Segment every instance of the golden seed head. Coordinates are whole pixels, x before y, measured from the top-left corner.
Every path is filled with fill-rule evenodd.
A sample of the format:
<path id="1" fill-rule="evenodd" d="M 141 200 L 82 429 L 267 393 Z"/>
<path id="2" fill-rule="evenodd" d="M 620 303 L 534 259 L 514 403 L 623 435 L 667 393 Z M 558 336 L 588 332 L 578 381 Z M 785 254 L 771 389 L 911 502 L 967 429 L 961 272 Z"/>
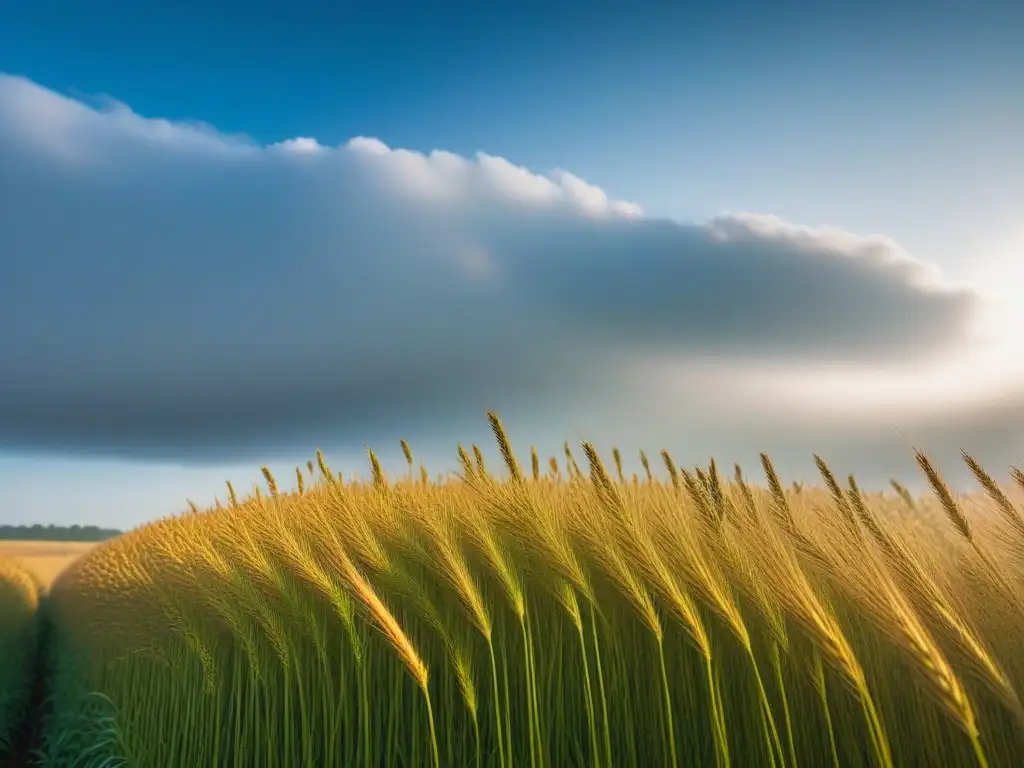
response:
<path id="1" fill-rule="evenodd" d="M 678 471 L 674 461 L 669 453 L 666 449 L 662 449 L 660 453 L 661 456 L 668 472 L 673 486 L 677 490 L 679 490 L 680 484 Z"/>
<path id="2" fill-rule="evenodd" d="M 616 472 L 620 483 L 624 483 L 621 453 L 617 447 L 613 447 L 612 450 L 613 461 L 616 468 Z"/>
<path id="3" fill-rule="evenodd" d="M 484 457 L 480 448 L 476 444 L 472 444 L 472 449 L 476 464 L 476 472 L 481 478 L 487 475 Z"/>
<path id="4" fill-rule="evenodd" d="M 954 499 L 948 487 L 938 472 L 927 457 L 920 450 L 915 450 L 915 457 L 918 465 L 927 479 L 949 520 L 965 540 L 971 541 L 973 536 L 969 522 L 964 514 Z"/>
<path id="5" fill-rule="evenodd" d="M 371 466 L 372 478 L 373 486 L 379 490 L 383 490 L 388 486 L 379 460 L 372 448 L 368 448 L 367 450 Z"/>
<path id="6" fill-rule="evenodd" d="M 316 453 L 316 462 L 323 478 L 328 482 L 332 482 L 334 478 L 334 474 L 327 464 L 322 451 L 319 448 Z"/>
<path id="7" fill-rule="evenodd" d="M 650 467 L 648 458 L 645 452 L 641 449 L 639 452 L 640 461 L 648 482 L 651 482 L 653 479 L 652 473 Z"/>
<path id="8" fill-rule="evenodd" d="M 520 468 L 516 460 L 507 434 L 497 414 L 492 411 L 487 414 L 492 430 L 499 447 L 500 452 L 513 482 L 522 482 L 523 478 Z"/>
<path id="9" fill-rule="evenodd" d="M 468 453 L 461 444 L 458 447 L 458 452 L 460 463 L 462 467 L 464 479 L 471 480 L 475 474 L 475 470 L 471 459 Z"/>
<path id="10" fill-rule="evenodd" d="M 269 492 L 272 497 L 276 497 L 278 494 L 278 490 L 276 482 L 271 471 L 268 466 L 262 464 L 261 471 L 267 484 Z"/>

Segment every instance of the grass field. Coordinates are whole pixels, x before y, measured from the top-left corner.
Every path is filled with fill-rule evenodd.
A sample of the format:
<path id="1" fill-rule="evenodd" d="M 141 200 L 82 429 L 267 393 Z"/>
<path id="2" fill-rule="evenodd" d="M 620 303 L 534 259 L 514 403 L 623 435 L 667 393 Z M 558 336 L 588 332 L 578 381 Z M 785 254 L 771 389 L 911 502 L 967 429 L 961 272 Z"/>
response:
<path id="1" fill-rule="evenodd" d="M 49 718 L 42 732 L 40 766 L 232 767 L 438 766 L 806 768 L 1024 766 L 1024 600 L 1024 474 L 1001 488 L 967 455 L 981 490 L 969 496 L 955 496 L 923 453 L 917 459 L 933 493 L 917 499 L 896 482 L 891 493 L 862 493 L 852 476 L 841 482 L 820 459 L 821 488 L 783 483 L 765 455 L 756 476 L 737 467 L 726 476 L 715 463 L 682 469 L 663 451 L 656 468 L 641 454 L 644 476 L 624 477 L 617 449 L 605 460 L 594 447 L 520 465 L 496 416 L 491 416 L 503 466 L 488 469 L 480 449 L 459 450 L 462 476 L 431 484 L 404 442 L 409 474 L 389 480 L 371 450 L 369 482 L 346 482 L 320 457 L 295 471 L 295 491 L 283 492 L 267 469 L 264 488 L 240 499 L 229 485 L 226 504 L 155 522 L 95 547 L 56 578 L 46 605 Z"/>
<path id="2" fill-rule="evenodd" d="M 93 542 L 12 541 L 0 540 L 0 557 L 7 557 L 21 563 L 40 580 L 43 585 L 48 587 L 59 574 L 70 564 L 97 545 Z"/>

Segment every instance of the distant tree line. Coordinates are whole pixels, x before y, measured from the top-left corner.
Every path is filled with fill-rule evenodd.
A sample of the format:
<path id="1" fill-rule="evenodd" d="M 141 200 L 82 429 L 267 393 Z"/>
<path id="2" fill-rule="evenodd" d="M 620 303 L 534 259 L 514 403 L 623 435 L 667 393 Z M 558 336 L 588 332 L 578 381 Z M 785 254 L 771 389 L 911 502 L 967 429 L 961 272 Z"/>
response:
<path id="1" fill-rule="evenodd" d="M 28 541 L 32 540 L 86 542 L 103 541 L 122 534 L 120 530 L 102 528 L 91 525 L 84 526 L 76 525 L 67 526 L 43 525 L 36 524 L 29 526 L 0 525 L 0 540 Z"/>

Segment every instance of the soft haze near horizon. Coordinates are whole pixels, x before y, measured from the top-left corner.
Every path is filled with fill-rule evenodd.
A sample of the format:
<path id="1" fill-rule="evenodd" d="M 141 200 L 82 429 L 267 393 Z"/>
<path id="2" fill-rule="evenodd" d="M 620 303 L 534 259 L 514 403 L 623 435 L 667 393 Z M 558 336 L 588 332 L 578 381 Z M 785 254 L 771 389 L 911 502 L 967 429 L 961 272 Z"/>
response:
<path id="1" fill-rule="evenodd" d="M 858 6 L 856 15 L 797 8 L 661 11 L 654 5 L 580 15 L 567 5 L 445 6 L 429 13 L 392 5 L 332 15 L 310 6 L 92 4 L 41 2 L 0 10 L 0 166 L 0 522 L 130 526 L 221 495 L 225 478 L 248 488 L 265 461 L 282 477 L 321 446 L 337 470 L 366 474 L 364 445 L 373 445 L 393 474 L 404 470 L 397 439 L 405 436 L 432 473 L 455 468 L 455 444 L 479 442 L 496 461 L 483 412 L 499 410 L 523 459 L 531 444 L 560 457 L 562 440 L 594 439 L 604 451 L 669 448 L 681 463 L 739 460 L 753 475 L 758 451 L 767 450 L 786 479 L 813 478 L 812 450 L 871 487 L 895 476 L 913 486 L 912 445 L 924 448 L 961 484 L 958 450 L 969 449 L 997 475 L 1024 461 L 1024 309 L 1017 300 L 1024 275 L 1024 10 L 998 5 Z"/>

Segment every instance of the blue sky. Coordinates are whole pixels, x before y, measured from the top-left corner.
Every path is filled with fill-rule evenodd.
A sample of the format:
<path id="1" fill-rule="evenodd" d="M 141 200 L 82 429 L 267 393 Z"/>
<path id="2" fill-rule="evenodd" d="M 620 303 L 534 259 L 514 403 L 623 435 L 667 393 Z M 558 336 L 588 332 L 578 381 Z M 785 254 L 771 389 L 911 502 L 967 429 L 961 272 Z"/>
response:
<path id="1" fill-rule="evenodd" d="M 720 4 L 688 8 L 640 2 L 585 10 L 575 3 L 375 4 L 353 9 L 321 4 L 38 2 L 5 6 L 0 33 L 0 258 L 0 521 L 130 525 L 179 509 L 186 497 L 209 502 L 228 476 L 244 487 L 264 460 L 283 472 L 322 445 L 340 468 L 356 468 L 368 442 L 398 469 L 397 437 L 407 436 L 432 469 L 450 468 L 456 440 L 486 442 L 485 408 L 498 407 L 524 452 L 532 442 L 551 454 L 568 438 L 674 450 L 682 461 L 753 459 L 768 448 L 784 473 L 809 476 L 813 449 L 876 483 L 909 473 L 911 442 L 950 460 L 964 446 L 1001 469 L 1022 461 L 1024 381 L 1016 362 L 1024 317 L 1011 287 L 1024 279 L 1024 10 L 1010 3 L 865 3 L 838 10 L 822 4 Z"/>

